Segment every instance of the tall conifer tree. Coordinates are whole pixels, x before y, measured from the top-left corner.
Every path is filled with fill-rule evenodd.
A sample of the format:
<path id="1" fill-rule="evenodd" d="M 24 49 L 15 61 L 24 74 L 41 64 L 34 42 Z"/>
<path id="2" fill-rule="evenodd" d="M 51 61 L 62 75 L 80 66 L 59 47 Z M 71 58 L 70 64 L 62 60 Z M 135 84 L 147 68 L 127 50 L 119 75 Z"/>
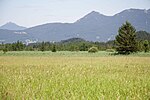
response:
<path id="1" fill-rule="evenodd" d="M 129 22 L 125 21 L 127 22 L 121 26 L 118 31 L 119 34 L 116 36 L 116 42 L 115 40 L 116 46 L 116 50 L 117 50 L 119 54 L 129 54 L 133 52 L 136 52 L 137 50 L 136 33 L 135 35 L 136 31 L 136 30 Z"/>

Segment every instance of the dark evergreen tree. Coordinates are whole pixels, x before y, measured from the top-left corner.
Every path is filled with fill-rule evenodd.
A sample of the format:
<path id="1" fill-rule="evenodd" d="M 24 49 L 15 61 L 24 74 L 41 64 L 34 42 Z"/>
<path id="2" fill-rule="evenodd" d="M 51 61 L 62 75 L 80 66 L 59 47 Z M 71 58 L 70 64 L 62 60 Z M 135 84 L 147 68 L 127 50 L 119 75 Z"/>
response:
<path id="1" fill-rule="evenodd" d="M 40 51 L 44 52 L 45 50 L 45 45 L 44 40 L 41 44 Z"/>
<path id="2" fill-rule="evenodd" d="M 56 47 L 57 46 L 53 45 L 52 52 L 56 52 Z"/>
<path id="3" fill-rule="evenodd" d="M 87 51 L 88 49 L 87 45 L 84 43 L 79 47 L 80 51 Z"/>
<path id="4" fill-rule="evenodd" d="M 138 51 L 140 51 L 140 52 L 144 50 L 143 40 L 139 40 L 138 42 L 137 40 Z"/>
<path id="5" fill-rule="evenodd" d="M 135 52 L 139 49 L 137 49 L 136 34 L 134 33 L 136 33 L 136 29 L 128 22 L 127 22 L 121 26 L 118 31 L 119 34 L 116 36 L 115 45 L 116 43 L 116 50 L 117 50 L 119 54 L 129 54 L 133 52 Z"/>
<path id="6" fill-rule="evenodd" d="M 144 51 L 147 52 L 149 51 L 149 44 L 148 40 L 145 40 L 144 43 Z"/>
<path id="7" fill-rule="evenodd" d="M 5 45 L 3 49 L 3 53 L 5 54 L 8 50 L 8 47 Z"/>
<path id="8" fill-rule="evenodd" d="M 13 43 L 12 46 L 12 51 L 17 51 L 16 44 L 17 43 Z"/>
<path id="9" fill-rule="evenodd" d="M 20 43 L 21 42 L 17 41 L 16 46 L 17 51 L 20 51 Z"/>

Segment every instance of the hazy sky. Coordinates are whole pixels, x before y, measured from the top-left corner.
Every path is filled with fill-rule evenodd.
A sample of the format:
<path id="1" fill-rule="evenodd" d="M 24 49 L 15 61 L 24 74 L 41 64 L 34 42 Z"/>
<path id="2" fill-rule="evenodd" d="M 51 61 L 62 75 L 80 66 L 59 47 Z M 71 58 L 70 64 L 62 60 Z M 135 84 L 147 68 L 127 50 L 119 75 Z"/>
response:
<path id="1" fill-rule="evenodd" d="M 41 24 L 55 22 L 73 22 L 77 20 L 93 10 L 96 11 L 100 12 L 102 14 L 111 16 L 125 9 L 133 8 L 142 9 L 150 9 L 150 0 L 0 0 L 0 25 L 2 25 L 10 21 L 18 24 L 19 25 L 29 27 Z"/>

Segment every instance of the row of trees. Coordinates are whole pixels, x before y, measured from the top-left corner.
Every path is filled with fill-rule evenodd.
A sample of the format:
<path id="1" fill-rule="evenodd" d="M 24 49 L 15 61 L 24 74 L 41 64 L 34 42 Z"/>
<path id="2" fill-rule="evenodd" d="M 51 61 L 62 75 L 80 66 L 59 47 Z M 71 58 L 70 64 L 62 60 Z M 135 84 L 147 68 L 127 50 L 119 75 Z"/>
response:
<path id="1" fill-rule="evenodd" d="M 0 50 L 3 50 L 5 54 L 7 51 L 23 51 L 26 45 L 25 46 L 22 42 L 18 41 L 16 43 L 8 44 L 3 44 L 3 42 L 0 46 Z"/>
<path id="2" fill-rule="evenodd" d="M 134 44 L 130 44 L 126 45 L 128 44 L 125 45 L 121 42 L 119 42 L 119 39 L 118 40 L 117 42 L 116 40 L 116 44 L 114 41 L 110 41 L 106 43 L 100 42 L 90 42 L 84 41 L 80 42 L 82 41 L 77 42 L 73 43 L 75 42 L 65 43 L 53 43 L 47 42 L 37 43 L 26 45 L 19 41 L 15 43 L 9 44 L 0 44 L 0 50 L 3 50 L 4 52 L 4 53 L 8 51 L 42 51 L 42 52 L 46 51 L 50 51 L 54 52 L 59 51 L 83 51 L 94 50 L 89 48 L 93 47 L 92 48 L 94 47 L 95 48 L 99 51 L 105 51 L 103 50 L 110 51 L 114 51 L 115 48 L 119 53 L 125 54 L 138 51 L 143 51 L 148 52 L 149 50 L 149 46 L 150 42 L 146 40 L 142 40 L 138 41 Z M 130 47 L 130 45 L 133 46 L 134 47 Z M 116 38 L 120 38 L 118 37 Z M 118 42 L 118 45 L 117 43 Z"/>
<path id="3" fill-rule="evenodd" d="M 144 37 L 143 36 L 141 40 L 140 37 L 137 38 L 136 33 L 136 31 L 134 27 L 128 22 L 127 22 L 121 26 L 118 31 L 119 34 L 116 36 L 116 40 L 112 41 L 109 41 L 105 43 L 103 42 L 92 42 L 86 41 L 82 39 L 78 38 L 74 38 L 67 40 L 59 42 L 54 43 L 48 42 L 35 43 L 27 45 L 24 44 L 20 41 L 15 42 L 17 43 L 7 44 L 0 44 L 0 50 L 3 50 L 4 52 L 4 53 L 8 51 L 50 51 L 54 52 L 59 51 L 86 51 L 90 50 L 90 52 L 93 52 L 94 50 L 98 51 L 99 50 L 104 50 L 111 51 L 115 50 L 120 54 L 128 54 L 139 51 L 143 51 L 148 52 L 150 48 L 149 43 L 150 45 L 150 41 L 144 39 Z M 140 31 L 140 35 L 137 36 L 142 36 L 141 35 L 141 33 L 144 34 L 146 34 L 141 32 Z M 147 32 L 146 35 L 149 35 Z M 145 37 L 148 38 L 148 36 Z"/>
<path id="4" fill-rule="evenodd" d="M 6 52 L 9 51 L 50 51 L 54 52 L 59 51 L 88 51 L 90 47 L 97 47 L 98 50 L 103 50 L 110 49 L 114 48 L 114 41 L 110 41 L 105 43 L 103 42 L 91 42 L 83 40 L 81 41 L 74 41 L 70 40 L 70 41 L 63 43 L 65 42 L 60 42 L 54 43 L 48 42 L 34 43 L 27 45 L 23 44 L 21 41 L 17 41 L 16 43 L 9 44 L 11 43 L 5 44 L 0 44 L 0 50 L 2 50 Z"/>

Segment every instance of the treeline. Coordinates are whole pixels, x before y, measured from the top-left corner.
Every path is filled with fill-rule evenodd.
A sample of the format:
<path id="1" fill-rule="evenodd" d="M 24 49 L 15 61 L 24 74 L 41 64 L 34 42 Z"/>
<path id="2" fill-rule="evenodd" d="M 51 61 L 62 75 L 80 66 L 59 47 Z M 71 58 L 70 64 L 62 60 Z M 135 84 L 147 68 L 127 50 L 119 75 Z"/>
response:
<path id="1" fill-rule="evenodd" d="M 8 51 L 21 51 L 25 50 L 26 47 L 27 46 L 20 41 L 18 41 L 15 43 L 10 44 L 12 43 L 3 44 L 5 43 L 0 44 L 0 50 L 3 50 L 4 53 Z"/>
<path id="2" fill-rule="evenodd" d="M 0 50 L 3 50 L 7 52 L 8 51 L 54 51 L 55 53 L 56 49 L 58 51 L 88 51 L 89 48 L 94 46 L 98 48 L 98 50 L 102 50 L 111 49 L 114 47 L 114 41 L 110 41 L 105 43 L 106 42 L 92 42 L 86 41 L 82 39 L 78 38 L 73 38 L 71 39 L 59 42 L 52 43 L 50 42 L 43 42 L 45 41 L 37 43 L 32 43 L 28 45 L 23 44 L 21 41 L 18 41 L 15 43 L 0 44 Z"/>
<path id="3" fill-rule="evenodd" d="M 115 41 L 101 42 L 95 42 L 87 41 L 83 39 L 79 38 L 73 38 L 59 42 L 52 43 L 50 42 L 45 42 L 33 43 L 26 45 L 24 44 L 20 41 L 18 41 L 14 43 L 10 43 L 4 44 L 5 43 L 0 44 L 0 48 L 1 52 L 3 49 L 4 53 L 8 51 L 54 51 L 52 52 L 61 51 L 88 51 L 91 47 L 95 47 L 100 51 L 106 51 L 104 50 L 110 51 L 114 51 L 115 49 Z M 138 51 L 145 51 L 146 44 L 150 45 L 150 34 L 144 31 L 140 31 L 135 34 L 137 34 L 136 39 L 138 46 Z M 147 50 L 150 50 L 150 47 L 147 47 Z"/>
<path id="4" fill-rule="evenodd" d="M 150 48 L 150 33 L 149 33 L 145 31 L 140 31 L 136 32 L 136 38 L 138 46 L 138 51 L 143 51 L 148 50 L 149 52 Z"/>
<path id="5" fill-rule="evenodd" d="M 115 45 L 114 41 L 109 41 L 105 43 L 106 42 L 91 42 L 83 40 L 79 38 L 72 38 L 74 39 L 70 39 L 70 41 L 67 41 L 67 40 L 64 42 L 65 41 L 53 43 L 49 42 L 33 43 L 32 43 L 28 45 L 23 44 L 21 41 L 17 41 L 16 43 L 9 44 L 11 43 L 5 44 L 0 44 L 0 50 L 3 50 L 7 52 L 8 51 L 55 51 L 53 52 L 58 51 L 88 51 L 89 49 L 89 48 L 93 47 L 97 47 L 99 51 L 106 51 L 104 50 L 110 51 L 114 49 L 115 49 Z M 138 40 L 138 51 L 144 51 L 145 49 L 145 45 L 144 47 L 145 41 L 146 40 Z M 148 42 L 150 46 L 150 41 L 148 41 Z M 80 41 L 81 40 L 83 41 Z"/>

